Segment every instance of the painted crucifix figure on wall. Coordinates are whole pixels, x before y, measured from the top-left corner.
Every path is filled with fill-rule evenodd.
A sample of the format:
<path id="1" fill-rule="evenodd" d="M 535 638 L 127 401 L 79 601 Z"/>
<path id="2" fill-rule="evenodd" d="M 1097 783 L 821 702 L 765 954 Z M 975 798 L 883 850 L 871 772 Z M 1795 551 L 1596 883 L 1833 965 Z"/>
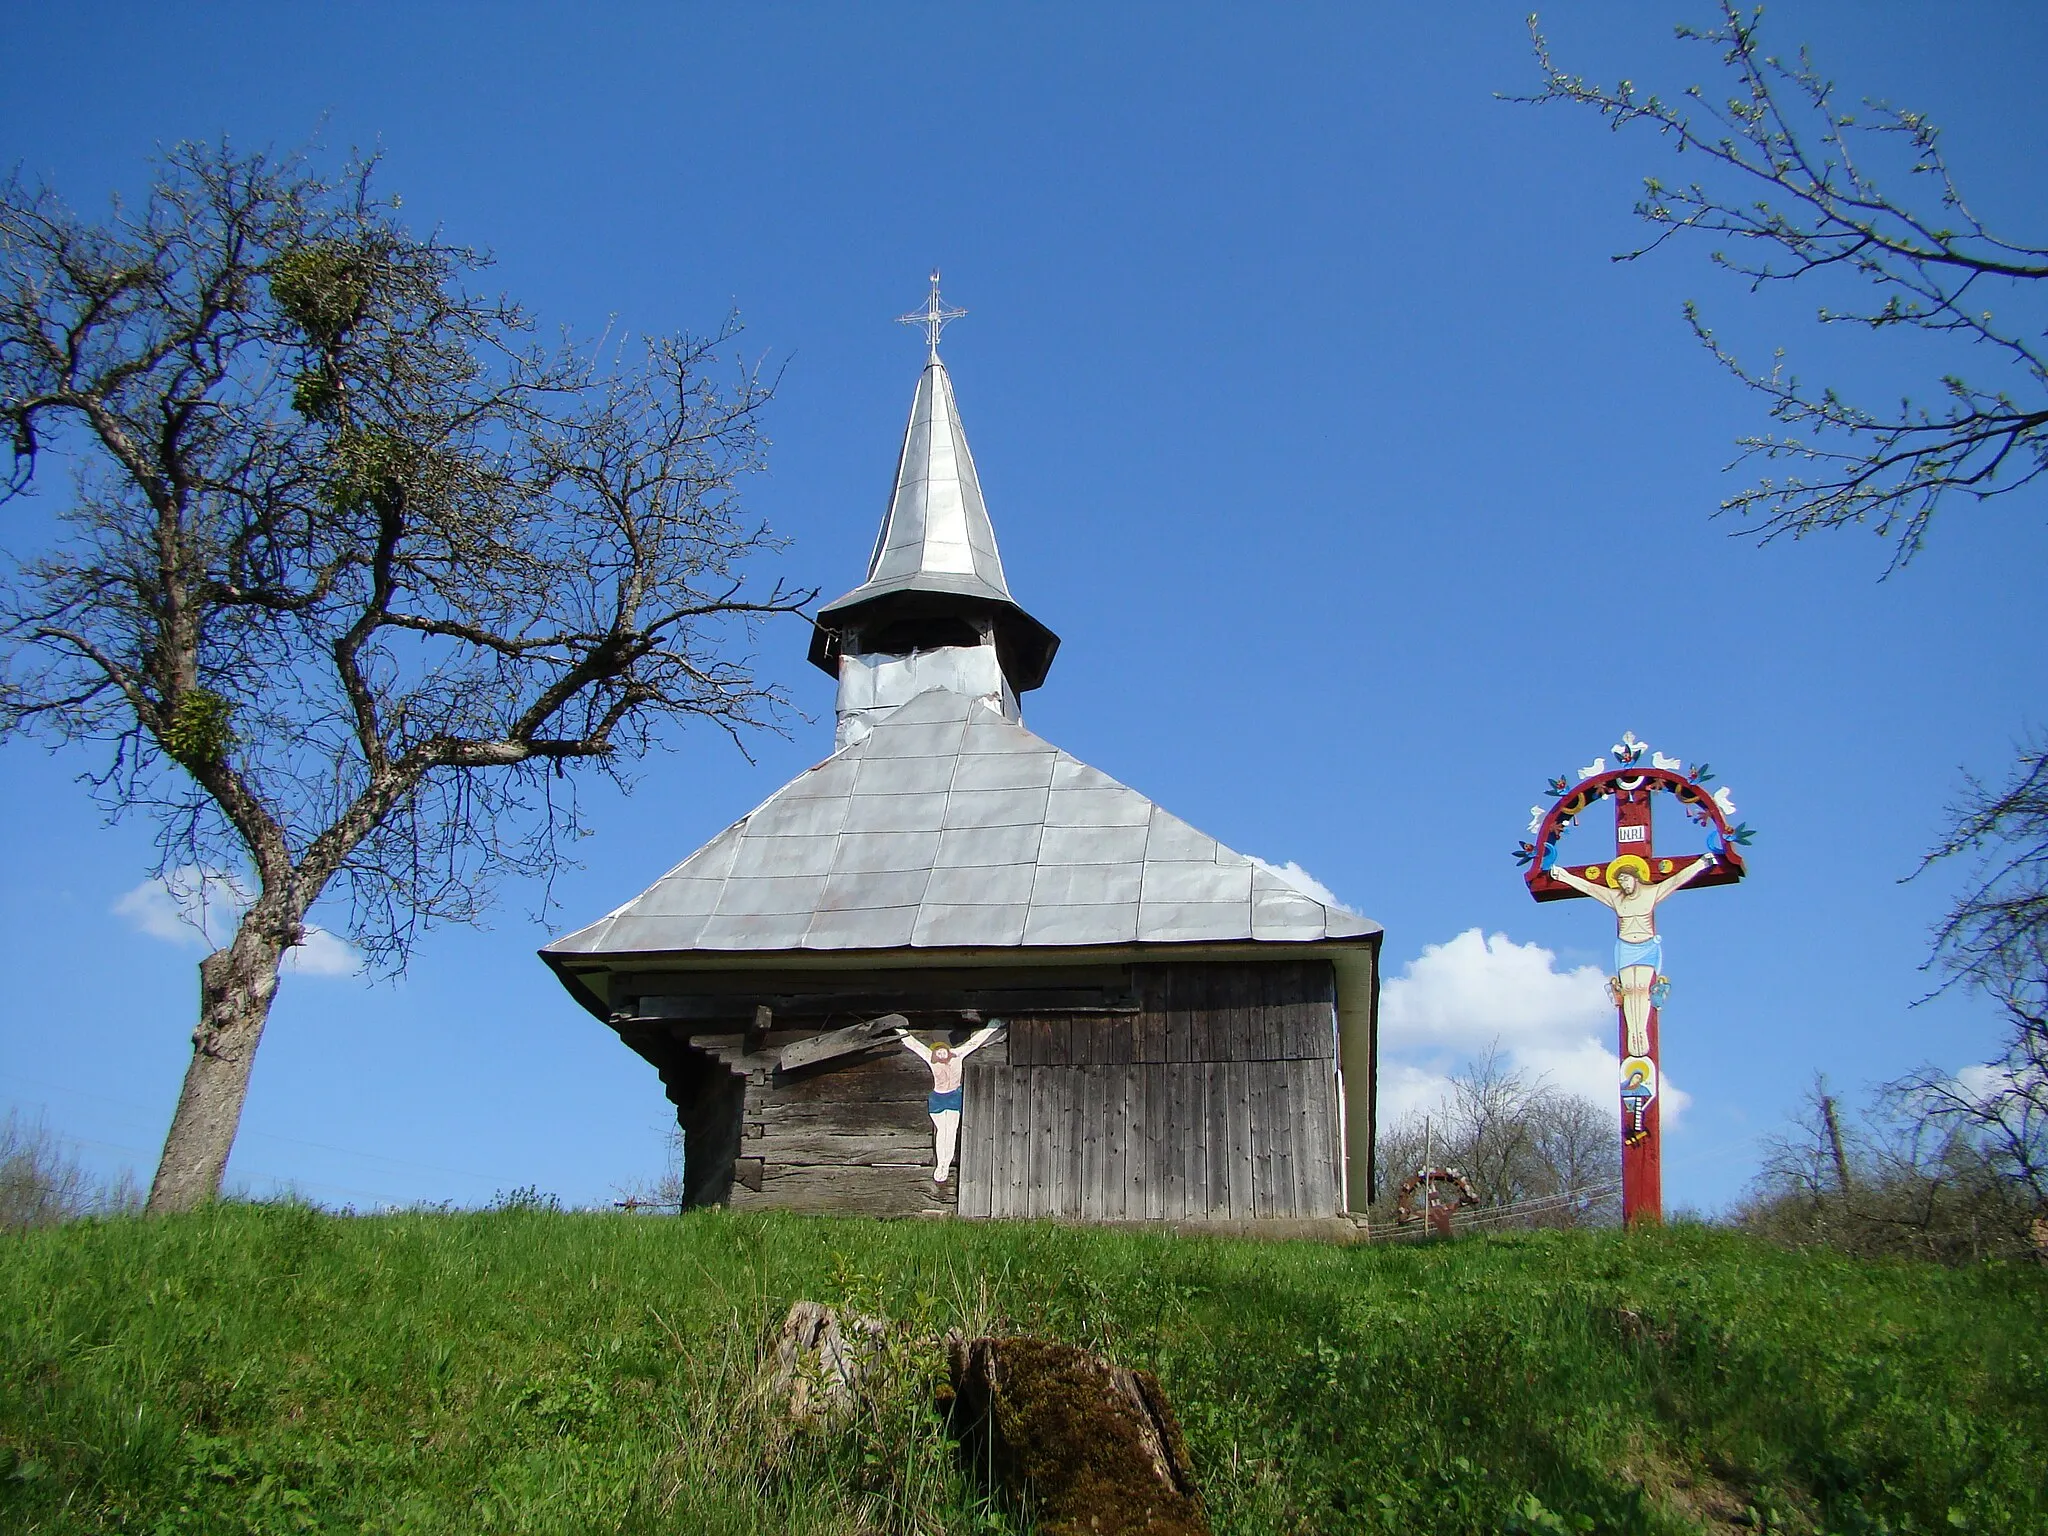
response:
<path id="1" fill-rule="evenodd" d="M 927 1101 L 934 1128 L 936 1161 L 932 1181 L 942 1185 L 949 1178 L 957 1146 L 964 1097 L 963 1080 L 965 1058 L 991 1041 L 1002 1028 L 1002 1020 L 992 1019 L 956 1048 L 944 1042 L 931 1047 L 905 1029 L 895 1030 L 904 1047 L 924 1061 L 932 1074 L 932 1089 Z"/>
<path id="2" fill-rule="evenodd" d="M 1662 967 L 1662 941 L 1655 928 L 1654 910 L 1659 903 L 1713 866 L 1716 858 L 1711 850 L 1662 881 L 1651 881 L 1648 861 L 1631 853 L 1619 856 L 1607 867 L 1605 884 L 1596 884 L 1560 866 L 1549 870 L 1550 876 L 1608 906 L 1616 914 L 1615 981 L 1624 1018 L 1626 1057 L 1646 1057 L 1650 1050 L 1648 1029 L 1653 987 Z"/>

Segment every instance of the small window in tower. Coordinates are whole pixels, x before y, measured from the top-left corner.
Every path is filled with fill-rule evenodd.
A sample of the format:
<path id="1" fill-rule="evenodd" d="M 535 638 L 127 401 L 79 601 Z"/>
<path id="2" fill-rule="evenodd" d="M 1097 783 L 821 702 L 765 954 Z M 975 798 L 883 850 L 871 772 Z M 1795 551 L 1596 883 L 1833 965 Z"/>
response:
<path id="1" fill-rule="evenodd" d="M 896 620 L 860 634 L 859 649 L 870 654 L 904 655 L 944 647 L 971 647 L 986 643 L 980 627 L 968 618 L 956 615 L 929 615 Z"/>

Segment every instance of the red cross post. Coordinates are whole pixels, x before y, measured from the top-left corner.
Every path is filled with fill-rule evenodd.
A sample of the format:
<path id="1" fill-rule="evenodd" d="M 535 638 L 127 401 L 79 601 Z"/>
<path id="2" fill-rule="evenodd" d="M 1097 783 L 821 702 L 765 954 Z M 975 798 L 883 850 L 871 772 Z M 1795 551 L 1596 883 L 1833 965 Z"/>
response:
<path id="1" fill-rule="evenodd" d="M 1612 770 L 1599 758 L 1572 783 L 1561 777 L 1550 782 L 1557 803 L 1547 812 L 1532 807 L 1531 836 L 1518 850 L 1530 894 L 1539 902 L 1590 896 L 1613 910 L 1617 920 L 1615 967 L 1609 986 L 1616 1003 L 1619 1029 L 1623 1217 L 1628 1226 L 1662 1221 L 1660 1012 L 1668 989 L 1655 908 L 1683 887 L 1733 884 L 1747 873 L 1739 848 L 1750 840 L 1750 830 L 1727 820 L 1734 808 L 1727 789 L 1710 792 L 1703 786 L 1713 776 L 1703 763 L 1686 772 L 1683 764 L 1655 753 L 1629 733 L 1612 748 L 1618 765 Z M 1557 844 L 1565 829 L 1601 799 L 1613 799 L 1616 853 L 1602 862 L 1572 866 L 1557 863 Z M 1673 795 L 1690 821 L 1706 830 L 1706 852 L 1665 856 L 1655 847 L 1652 806 L 1658 793 Z"/>

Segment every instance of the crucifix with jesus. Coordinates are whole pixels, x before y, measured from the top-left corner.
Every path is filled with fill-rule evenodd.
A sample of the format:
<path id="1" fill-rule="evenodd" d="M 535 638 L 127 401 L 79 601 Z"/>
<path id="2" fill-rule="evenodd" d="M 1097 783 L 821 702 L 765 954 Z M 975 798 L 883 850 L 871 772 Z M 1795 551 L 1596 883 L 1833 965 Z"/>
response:
<path id="1" fill-rule="evenodd" d="M 1683 888 L 1735 883 L 1748 872 L 1739 849 L 1751 840 L 1751 829 L 1729 820 L 1736 812 L 1729 789 L 1706 790 L 1713 776 L 1707 764 L 1692 767 L 1656 752 L 1630 732 L 1610 749 L 1617 765 L 1610 770 L 1604 757 L 1579 770 L 1576 783 L 1561 776 L 1549 782 L 1552 808 L 1531 807 L 1530 838 L 1517 851 L 1531 895 L 1539 902 L 1585 896 L 1606 905 L 1617 917 L 1614 973 L 1609 986 L 1620 1016 L 1623 1214 L 1628 1225 L 1661 1221 L 1660 1014 L 1669 992 L 1655 913 L 1663 901 Z M 1559 863 L 1562 834 L 1586 811 L 1607 798 L 1615 805 L 1615 854 L 1608 859 L 1575 867 Z M 1704 852 L 1662 855 L 1653 841 L 1653 804 L 1657 794 L 1670 794 L 1688 819 L 1706 832 Z"/>

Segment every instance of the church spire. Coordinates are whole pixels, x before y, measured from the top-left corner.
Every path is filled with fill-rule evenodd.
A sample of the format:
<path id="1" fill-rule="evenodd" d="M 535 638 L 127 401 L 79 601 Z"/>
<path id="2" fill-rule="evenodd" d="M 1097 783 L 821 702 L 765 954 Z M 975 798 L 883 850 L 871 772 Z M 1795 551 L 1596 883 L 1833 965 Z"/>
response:
<path id="1" fill-rule="evenodd" d="M 1005 691 L 1013 696 L 1040 686 L 1059 639 L 1017 604 L 1010 592 L 946 367 L 937 352 L 943 326 L 966 312 L 944 307 L 935 271 L 926 307 L 901 319 L 925 328 L 929 356 L 915 392 L 892 493 L 863 583 L 820 610 L 810 649 L 812 662 L 846 682 L 845 661 L 992 645 Z"/>

